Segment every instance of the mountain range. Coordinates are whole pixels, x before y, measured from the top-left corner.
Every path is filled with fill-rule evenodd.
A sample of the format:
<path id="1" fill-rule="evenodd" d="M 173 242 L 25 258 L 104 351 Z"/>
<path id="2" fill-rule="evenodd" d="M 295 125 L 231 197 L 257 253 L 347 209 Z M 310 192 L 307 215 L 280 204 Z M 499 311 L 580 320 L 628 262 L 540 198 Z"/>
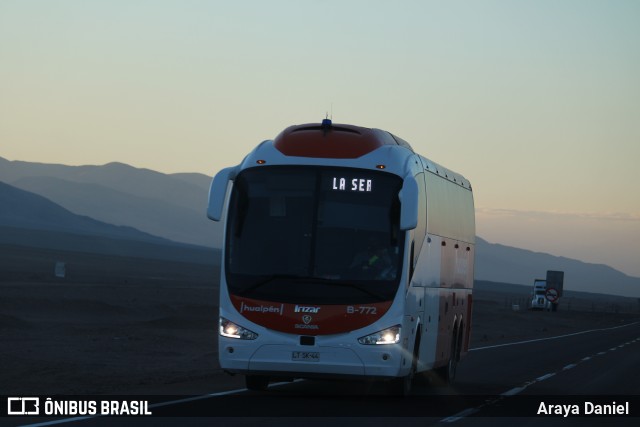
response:
<path id="1" fill-rule="evenodd" d="M 26 238 L 35 246 L 62 245 L 61 240 L 70 240 L 70 236 L 91 235 L 152 244 L 156 247 L 180 244 L 191 248 L 195 245 L 218 249 L 221 245 L 222 225 L 206 219 L 206 205 L 211 177 L 198 173 L 165 174 L 147 169 L 141 169 L 120 163 L 111 163 L 101 166 L 71 166 L 11 161 L 0 157 L 0 243 L 18 243 Z M 607 294 L 640 297 L 640 278 L 630 277 L 610 267 L 492 243 L 478 237 L 476 248 L 476 279 L 508 283 L 531 285 L 534 278 L 544 278 L 547 270 L 565 270 L 565 289 Z M 66 238 L 45 238 L 43 233 L 66 233 Z M 92 251 L 91 244 L 82 250 Z"/>
<path id="2" fill-rule="evenodd" d="M 204 215 L 211 178 L 201 174 L 164 174 L 147 169 L 139 169 L 120 163 L 111 163 L 101 166 L 71 166 L 9 161 L 0 157 L 0 181 L 47 198 L 74 213 L 88 216 L 97 220 L 116 225 L 130 226 L 144 232 L 175 241 L 211 247 L 217 245 L 221 235 L 220 225 L 209 220 Z"/>

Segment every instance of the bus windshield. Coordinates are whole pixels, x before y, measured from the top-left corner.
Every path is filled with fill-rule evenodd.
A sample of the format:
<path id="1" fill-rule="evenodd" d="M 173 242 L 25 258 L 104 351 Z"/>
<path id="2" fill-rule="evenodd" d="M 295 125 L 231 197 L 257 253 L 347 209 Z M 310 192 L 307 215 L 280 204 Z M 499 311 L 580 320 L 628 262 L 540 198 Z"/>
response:
<path id="1" fill-rule="evenodd" d="M 236 179 L 228 210 L 225 265 L 226 277 L 230 293 L 244 297 L 271 301 L 328 304 L 386 301 L 393 299 L 401 276 L 404 235 L 399 228 L 400 206 L 398 195 L 403 181 L 391 173 L 348 168 L 274 166 L 246 169 Z"/>

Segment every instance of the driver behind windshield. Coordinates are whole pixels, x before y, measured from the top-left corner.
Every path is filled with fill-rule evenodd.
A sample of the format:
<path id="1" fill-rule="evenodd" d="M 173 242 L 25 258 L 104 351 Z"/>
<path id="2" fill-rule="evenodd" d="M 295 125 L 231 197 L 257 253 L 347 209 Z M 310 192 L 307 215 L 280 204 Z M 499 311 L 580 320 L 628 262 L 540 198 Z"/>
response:
<path id="1" fill-rule="evenodd" d="M 384 245 L 379 238 L 371 237 L 368 241 L 367 247 L 362 251 L 356 254 L 349 268 L 350 275 L 355 278 L 383 280 L 389 280 L 395 278 L 395 273 L 391 255 L 388 245 Z"/>

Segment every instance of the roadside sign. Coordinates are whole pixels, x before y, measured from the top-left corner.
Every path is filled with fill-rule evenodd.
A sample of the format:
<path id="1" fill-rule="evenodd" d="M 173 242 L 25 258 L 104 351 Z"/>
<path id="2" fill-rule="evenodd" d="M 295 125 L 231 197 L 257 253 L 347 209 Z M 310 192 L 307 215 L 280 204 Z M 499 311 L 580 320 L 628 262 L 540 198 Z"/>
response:
<path id="1" fill-rule="evenodd" d="M 553 288 L 548 288 L 545 294 L 546 299 L 552 303 L 557 301 L 559 297 L 559 293 L 557 289 Z"/>

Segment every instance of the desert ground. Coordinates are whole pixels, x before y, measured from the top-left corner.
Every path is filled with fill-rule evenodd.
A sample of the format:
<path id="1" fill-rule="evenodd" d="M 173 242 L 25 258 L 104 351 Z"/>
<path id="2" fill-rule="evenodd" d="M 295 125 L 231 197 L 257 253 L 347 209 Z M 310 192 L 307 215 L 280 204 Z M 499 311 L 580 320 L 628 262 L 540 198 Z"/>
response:
<path id="1" fill-rule="evenodd" d="M 217 362 L 218 270 L 215 265 L 97 255 L 61 253 L 0 246 L 0 268 L 9 271 L 30 270 L 29 275 L 6 274 L 0 277 L 0 390 L 5 394 L 202 394 L 211 392 L 214 386 L 225 382 L 229 387 L 244 386 L 241 377 L 230 378 L 220 370 Z M 533 312 L 526 309 L 529 287 L 478 281 L 474 290 L 472 348 L 502 343 L 564 334 L 625 323 L 640 318 L 637 301 L 633 299 L 572 292 L 567 292 L 557 313 Z M 68 262 L 68 276 L 64 279 L 53 278 L 53 264 L 63 255 Z"/>

